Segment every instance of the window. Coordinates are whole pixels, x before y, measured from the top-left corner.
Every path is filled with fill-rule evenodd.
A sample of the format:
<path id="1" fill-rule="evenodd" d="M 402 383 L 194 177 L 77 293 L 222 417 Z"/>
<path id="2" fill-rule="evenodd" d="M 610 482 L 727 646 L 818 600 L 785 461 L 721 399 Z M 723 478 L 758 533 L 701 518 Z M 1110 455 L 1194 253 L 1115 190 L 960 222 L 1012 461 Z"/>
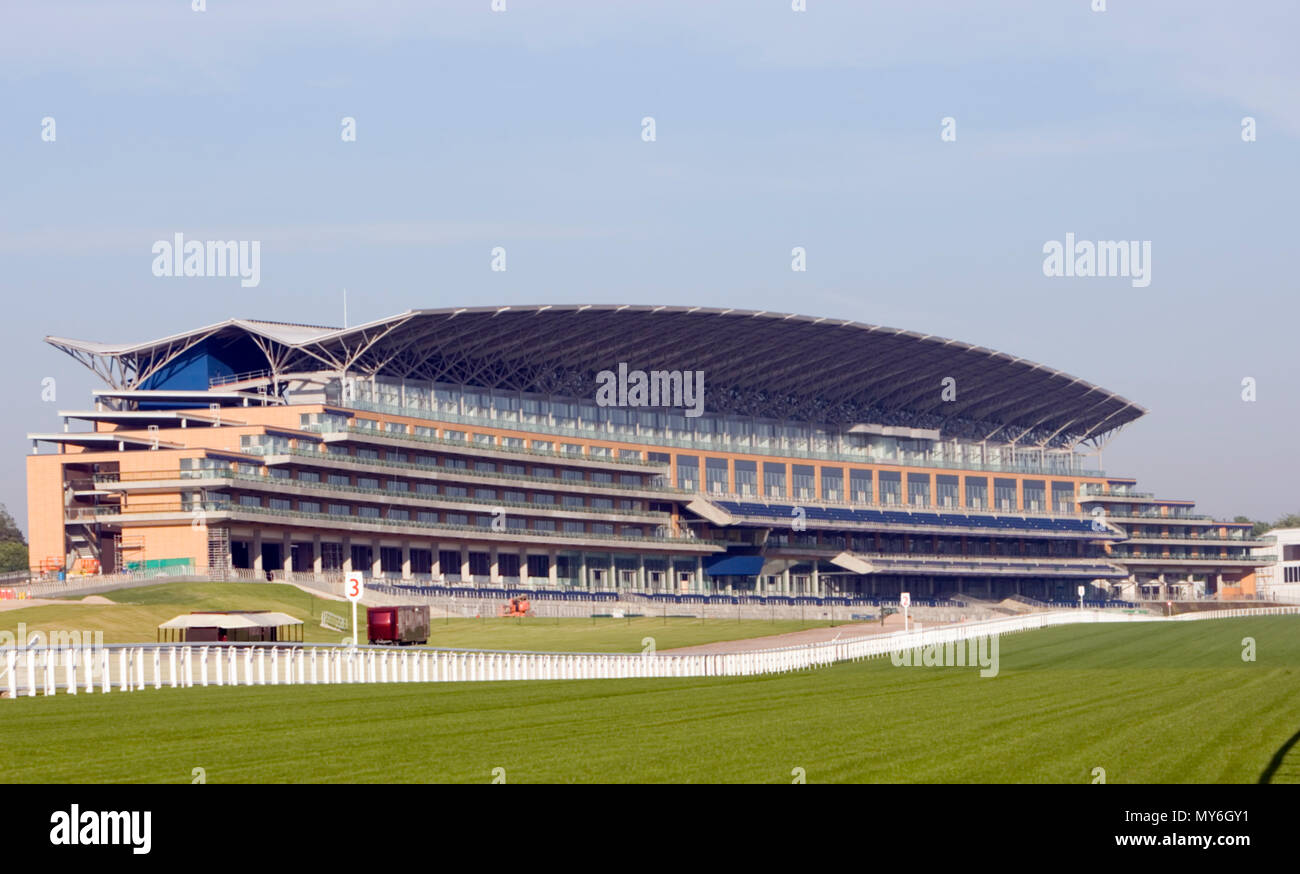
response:
<path id="1" fill-rule="evenodd" d="M 734 463 L 736 492 L 742 496 L 753 496 L 757 494 L 757 466 L 755 462 L 744 460 L 736 460 Z"/>
<path id="2" fill-rule="evenodd" d="M 1003 511 L 1013 511 L 1017 509 L 1017 493 L 1015 479 L 994 479 L 994 508 Z"/>
<path id="3" fill-rule="evenodd" d="M 781 498 L 786 497 L 786 465 L 782 463 L 763 462 L 764 492 L 764 497 Z"/>
<path id="4" fill-rule="evenodd" d="M 321 514 L 321 505 L 319 502 L 311 501 L 300 501 L 298 507 L 299 512 L 314 514 Z"/>
<path id="5" fill-rule="evenodd" d="M 705 477 L 706 491 L 710 494 L 718 495 L 730 493 L 727 458 L 706 458 L 705 465 Z"/>
<path id="6" fill-rule="evenodd" d="M 879 503 L 887 505 L 903 504 L 901 473 L 894 471 L 879 471 Z"/>
<path id="7" fill-rule="evenodd" d="M 330 504 L 328 509 L 329 515 L 336 516 L 351 516 L 351 509 L 349 505 L 345 504 Z"/>
<path id="8" fill-rule="evenodd" d="M 1046 499 L 1045 482 L 1041 480 L 1023 480 L 1023 491 L 1024 509 L 1041 511 L 1046 509 Z"/>
<path id="9" fill-rule="evenodd" d="M 378 518 L 380 515 L 380 510 L 378 507 L 370 506 L 362 506 L 358 508 L 357 516 L 365 518 Z"/>
<path id="10" fill-rule="evenodd" d="M 698 492 L 700 477 L 698 456 L 688 455 L 678 455 L 676 460 L 677 466 L 677 488 Z"/>
<path id="11" fill-rule="evenodd" d="M 298 477 L 299 481 L 310 483 L 320 483 L 320 474 L 317 472 L 304 470 L 299 472 Z"/>
<path id="12" fill-rule="evenodd" d="M 291 502 L 289 499 L 279 498 L 270 498 L 268 504 L 270 509 L 280 511 L 291 511 Z"/>
<path id="13" fill-rule="evenodd" d="M 405 509 L 394 508 L 390 508 L 388 512 L 388 517 L 391 520 L 406 521 L 410 520 L 409 511 Z"/>
<path id="14" fill-rule="evenodd" d="M 255 495 L 239 495 L 239 505 L 247 507 L 255 507 L 259 508 L 263 505 L 260 497 Z"/>
<path id="15" fill-rule="evenodd" d="M 907 477 L 908 491 L 908 503 L 913 506 L 922 507 L 930 506 L 931 502 L 930 487 L 930 475 L 909 473 Z"/>
<path id="16" fill-rule="evenodd" d="M 802 500 L 810 500 L 815 497 L 814 468 L 809 465 L 792 465 L 791 473 L 792 483 L 791 497 Z"/>
<path id="17" fill-rule="evenodd" d="M 872 503 L 872 471 L 863 469 L 850 469 L 849 481 L 850 485 L 849 500 L 855 503 Z"/>
<path id="18" fill-rule="evenodd" d="M 823 467 L 821 471 L 822 495 L 823 500 L 832 501 L 842 501 L 844 497 L 843 486 L 844 482 L 843 469 L 835 467 Z"/>

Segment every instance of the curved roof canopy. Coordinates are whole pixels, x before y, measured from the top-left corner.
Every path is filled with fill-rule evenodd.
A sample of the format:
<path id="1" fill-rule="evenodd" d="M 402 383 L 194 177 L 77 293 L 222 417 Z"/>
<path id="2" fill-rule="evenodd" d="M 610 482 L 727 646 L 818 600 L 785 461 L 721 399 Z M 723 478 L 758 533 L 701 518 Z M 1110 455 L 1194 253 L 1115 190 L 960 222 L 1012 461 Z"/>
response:
<path id="1" fill-rule="evenodd" d="M 596 373 L 626 363 L 630 369 L 704 371 L 707 411 L 840 425 L 871 423 L 939 429 L 946 436 L 1019 441 L 1052 446 L 1095 440 L 1147 412 L 1123 397 L 1065 373 L 997 351 L 939 337 L 842 320 L 777 313 L 695 307 L 604 305 L 565 305 L 415 310 L 355 327 L 340 329 L 248 320 L 231 320 L 147 343 L 114 345 L 48 337 L 46 341 L 79 359 L 116 388 L 148 387 L 149 377 L 201 344 L 254 343 L 271 374 L 328 370 L 593 398 Z M 945 384 L 955 389 L 956 398 L 945 400 Z"/>

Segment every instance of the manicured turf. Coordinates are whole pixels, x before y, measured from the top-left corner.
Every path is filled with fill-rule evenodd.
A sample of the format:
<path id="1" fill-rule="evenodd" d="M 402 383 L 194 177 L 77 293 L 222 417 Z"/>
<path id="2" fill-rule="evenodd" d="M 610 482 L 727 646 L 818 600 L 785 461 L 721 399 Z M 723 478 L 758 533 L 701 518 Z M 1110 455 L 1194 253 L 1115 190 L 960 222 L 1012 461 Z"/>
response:
<path id="1" fill-rule="evenodd" d="M 0 629 L 16 632 L 19 621 L 26 623 L 28 634 L 35 631 L 103 631 L 105 643 L 148 642 L 156 640 L 157 625 L 176 616 L 198 610 L 262 610 L 283 612 L 303 620 L 305 641 L 338 643 L 348 635 L 319 627 L 323 609 L 344 617 L 350 616 L 350 603 L 319 599 L 293 586 L 267 583 L 173 583 L 121 590 L 105 594 L 115 605 L 50 605 L 0 612 Z M 434 619 L 431 624 L 429 645 L 446 647 L 551 651 L 590 651 L 641 652 L 647 637 L 653 638 L 657 650 L 785 633 L 831 624 L 821 620 L 705 620 L 669 617 L 561 619 L 533 617 L 506 619 L 493 617 Z M 365 608 L 358 608 L 358 622 L 365 628 Z"/>
<path id="2" fill-rule="evenodd" d="M 737 679 L 645 680 L 163 690 L 0 701 L 6 733 L 0 780 L 13 782 L 190 781 L 193 767 L 205 768 L 208 782 L 435 781 L 491 782 L 494 768 L 504 768 L 507 782 L 725 781 L 790 782 L 793 769 L 802 768 L 808 782 L 968 781 L 1089 783 L 1102 767 L 1108 782 L 1257 782 L 1300 727 L 1300 618 L 1270 617 L 1166 624 L 1114 624 L 1068 627 L 1001 638 L 999 676 L 985 679 L 973 668 L 896 667 L 882 659 L 787 675 Z M 1242 662 L 1242 640 L 1249 635 L 1257 642 L 1257 662 Z M 1294 765 L 1271 769 L 1274 781 L 1300 778 Z"/>

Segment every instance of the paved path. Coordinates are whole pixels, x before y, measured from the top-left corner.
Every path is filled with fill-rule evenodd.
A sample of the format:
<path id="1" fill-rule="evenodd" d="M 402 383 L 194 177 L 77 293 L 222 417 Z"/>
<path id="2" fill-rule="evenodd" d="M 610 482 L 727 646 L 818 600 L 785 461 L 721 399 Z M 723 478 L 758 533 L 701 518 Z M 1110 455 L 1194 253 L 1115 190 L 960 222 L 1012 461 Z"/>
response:
<path id="1" fill-rule="evenodd" d="M 55 605 L 59 606 L 98 605 L 115 605 L 112 601 L 99 595 L 91 595 L 84 598 L 75 600 L 34 598 L 30 599 L 8 599 L 0 600 L 0 612 L 30 607 Z"/>
<path id="2" fill-rule="evenodd" d="M 821 627 L 770 636 L 733 640 L 680 648 L 658 650 L 665 654 L 692 654 L 731 653 L 762 649 L 769 649 L 829 641 L 835 639 L 849 639 L 903 630 L 903 620 L 901 615 L 893 614 L 887 617 L 883 625 L 879 622 L 843 624 L 832 627 Z M 912 627 L 917 628 L 914 621 Z"/>

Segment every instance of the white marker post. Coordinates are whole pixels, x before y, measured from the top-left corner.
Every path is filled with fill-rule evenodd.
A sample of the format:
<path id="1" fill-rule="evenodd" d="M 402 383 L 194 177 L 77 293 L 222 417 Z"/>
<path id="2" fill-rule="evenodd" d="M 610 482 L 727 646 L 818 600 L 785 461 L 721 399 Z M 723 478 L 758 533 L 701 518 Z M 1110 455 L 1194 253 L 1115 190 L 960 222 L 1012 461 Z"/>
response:
<path id="1" fill-rule="evenodd" d="M 900 604 L 903 609 L 905 628 L 905 632 L 909 630 L 909 626 L 908 609 L 910 605 L 910 592 L 902 592 L 900 595 Z"/>
<path id="2" fill-rule="evenodd" d="M 354 572 L 347 575 L 345 586 L 345 595 L 351 603 L 352 637 L 352 644 L 353 650 L 358 646 L 357 604 L 364 595 L 365 583 L 364 573 Z"/>

